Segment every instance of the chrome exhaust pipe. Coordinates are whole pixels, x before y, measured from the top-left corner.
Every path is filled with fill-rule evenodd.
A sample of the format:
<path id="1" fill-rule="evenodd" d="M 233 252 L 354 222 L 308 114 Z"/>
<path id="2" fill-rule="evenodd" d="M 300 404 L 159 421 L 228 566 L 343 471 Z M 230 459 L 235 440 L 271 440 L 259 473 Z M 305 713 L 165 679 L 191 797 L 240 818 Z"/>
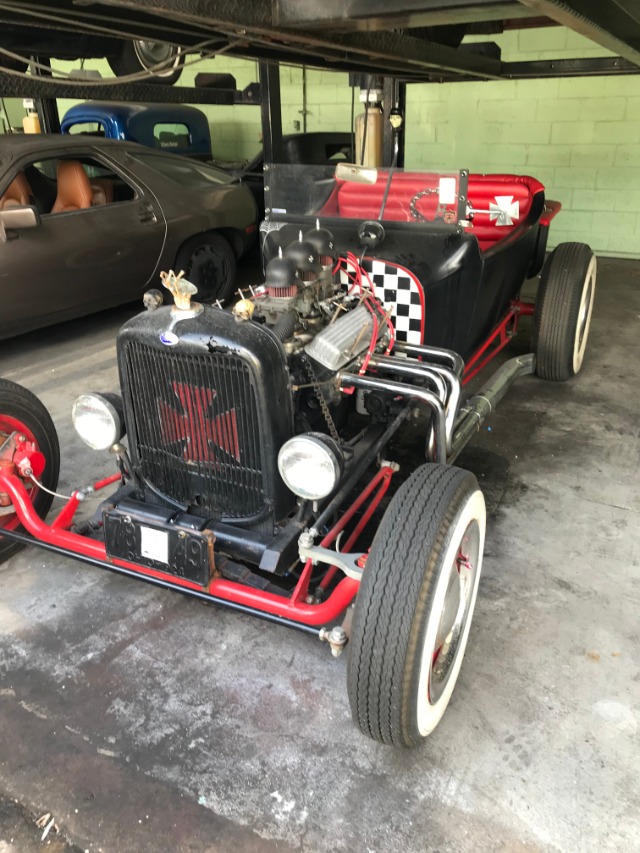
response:
<path id="1" fill-rule="evenodd" d="M 479 393 L 470 398 L 460 411 L 460 415 L 454 432 L 451 452 L 447 461 L 453 462 L 480 427 L 482 423 L 493 410 L 504 396 L 509 388 L 519 377 L 535 373 L 535 355 L 531 353 L 526 355 L 516 357 L 507 361 L 495 372 L 486 385 Z"/>
<path id="2" fill-rule="evenodd" d="M 373 355 L 369 360 L 368 367 L 382 372 L 389 373 L 393 372 L 415 378 L 420 378 L 430 383 L 434 391 L 438 396 L 442 403 L 446 407 L 449 395 L 443 376 L 436 372 L 430 373 L 423 364 L 412 359 L 401 359 L 390 357 Z"/>
<path id="3" fill-rule="evenodd" d="M 446 436 L 447 454 L 451 454 L 453 433 L 461 395 L 461 387 L 460 380 L 453 369 L 441 365 L 424 362 L 418 362 L 412 358 L 403 358 L 374 355 L 369 362 L 369 367 L 382 371 L 404 375 L 433 382 L 437 379 L 441 383 L 447 382 L 447 389 L 439 396 L 445 408 Z"/>
<path id="4" fill-rule="evenodd" d="M 433 436 L 426 440 L 425 456 L 433 461 L 444 463 L 447 459 L 446 436 L 446 424 L 444 407 L 440 399 L 431 391 L 404 383 L 356 374 L 342 373 L 340 377 L 341 389 L 348 388 L 360 388 L 370 391 L 379 391 L 388 392 L 394 395 L 424 403 L 431 409 L 432 414 Z"/>
<path id="5" fill-rule="evenodd" d="M 408 343 L 403 341 L 395 341 L 392 353 L 397 352 L 402 352 L 417 357 L 421 357 L 452 368 L 458 377 L 461 378 L 465 367 L 464 361 L 460 355 L 454 351 L 442 348 Z"/>

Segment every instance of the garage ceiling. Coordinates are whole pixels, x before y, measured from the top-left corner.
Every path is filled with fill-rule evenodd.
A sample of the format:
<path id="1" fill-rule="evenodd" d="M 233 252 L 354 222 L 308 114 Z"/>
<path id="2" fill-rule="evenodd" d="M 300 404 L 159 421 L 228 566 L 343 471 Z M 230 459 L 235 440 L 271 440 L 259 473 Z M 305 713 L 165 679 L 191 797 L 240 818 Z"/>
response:
<path id="1" fill-rule="evenodd" d="M 636 0 L 321 0 L 185 0 L 76 0 L 30 0 L 0 0 L 0 46 L 12 34 L 21 33 L 35 43 L 64 37 L 64 33 L 144 38 L 172 42 L 187 48 L 204 46 L 207 51 L 223 50 L 233 55 L 341 70 L 374 72 L 412 81 L 491 79 L 515 79 L 523 77 L 624 73 L 640 72 L 640 3 Z M 490 36 L 508 29 L 559 24 L 572 29 L 615 54 L 617 58 L 560 60 L 538 63 L 504 63 Z M 458 44 L 464 34 L 486 34 L 487 42 Z"/>

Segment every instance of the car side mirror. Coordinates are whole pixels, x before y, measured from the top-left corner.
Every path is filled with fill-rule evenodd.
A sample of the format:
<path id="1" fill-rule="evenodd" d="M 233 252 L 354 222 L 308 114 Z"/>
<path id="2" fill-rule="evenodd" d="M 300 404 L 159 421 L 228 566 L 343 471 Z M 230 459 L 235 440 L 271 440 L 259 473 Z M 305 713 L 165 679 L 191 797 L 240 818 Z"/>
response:
<path id="1" fill-rule="evenodd" d="M 341 162 L 336 166 L 335 173 L 335 179 L 339 181 L 360 183 L 367 184 L 376 184 L 378 177 L 378 170 L 374 167 L 370 167 L 358 165 L 351 163 Z"/>
<path id="2" fill-rule="evenodd" d="M 13 206 L 0 210 L 0 241 L 5 242 L 18 236 L 7 232 L 31 228 L 40 225 L 40 216 L 38 210 L 33 206 Z"/>

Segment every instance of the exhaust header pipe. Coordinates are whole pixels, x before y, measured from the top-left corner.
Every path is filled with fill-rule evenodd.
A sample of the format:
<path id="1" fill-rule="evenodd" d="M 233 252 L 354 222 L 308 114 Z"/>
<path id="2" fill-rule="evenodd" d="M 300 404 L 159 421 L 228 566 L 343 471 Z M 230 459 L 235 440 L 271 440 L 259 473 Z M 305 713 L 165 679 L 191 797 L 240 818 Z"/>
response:
<path id="1" fill-rule="evenodd" d="M 515 357 L 504 363 L 492 376 L 485 387 L 477 394 L 470 398 L 460 411 L 460 417 L 454 432 L 451 453 L 447 461 L 453 462 L 480 427 L 482 423 L 493 410 L 504 396 L 511 385 L 520 377 L 535 373 L 535 355 L 531 353 L 526 355 Z"/>

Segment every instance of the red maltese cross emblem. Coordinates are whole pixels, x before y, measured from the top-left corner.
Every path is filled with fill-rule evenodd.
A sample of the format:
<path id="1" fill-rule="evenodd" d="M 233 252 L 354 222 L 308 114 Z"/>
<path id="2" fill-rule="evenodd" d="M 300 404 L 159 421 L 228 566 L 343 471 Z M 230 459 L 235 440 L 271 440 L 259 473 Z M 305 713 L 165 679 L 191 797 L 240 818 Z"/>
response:
<path id="1" fill-rule="evenodd" d="M 162 439 L 165 445 L 182 444 L 182 458 L 188 462 L 217 464 L 222 461 L 230 461 L 229 457 L 240 462 L 240 452 L 236 413 L 235 407 L 223 413 L 212 414 L 212 408 L 216 393 L 215 389 L 197 387 L 173 381 L 172 387 L 180 406 L 175 409 L 162 400 L 158 401 L 158 409 Z"/>

